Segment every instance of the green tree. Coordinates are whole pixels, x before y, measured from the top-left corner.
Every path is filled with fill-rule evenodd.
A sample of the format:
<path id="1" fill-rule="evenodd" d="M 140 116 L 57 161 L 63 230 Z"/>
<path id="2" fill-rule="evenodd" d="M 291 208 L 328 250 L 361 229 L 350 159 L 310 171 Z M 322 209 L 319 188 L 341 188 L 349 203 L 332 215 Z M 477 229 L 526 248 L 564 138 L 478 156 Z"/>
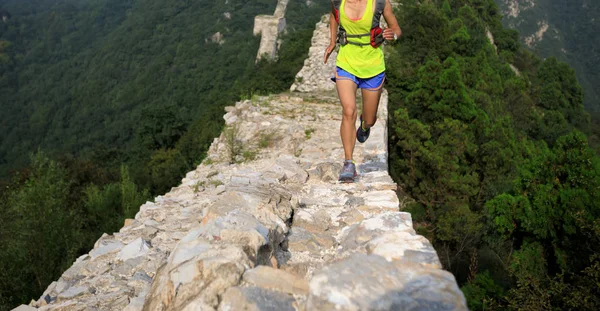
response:
<path id="1" fill-rule="evenodd" d="M 151 158 L 147 165 L 146 171 L 150 173 L 150 179 L 152 182 L 152 190 L 156 193 L 165 193 L 171 188 L 179 185 L 182 177 L 189 168 L 188 167 L 185 158 L 177 150 L 173 149 L 166 150 L 162 149 L 153 153 Z"/>
<path id="2" fill-rule="evenodd" d="M 600 181 L 600 161 L 588 146 L 586 137 L 582 132 L 575 131 L 559 138 L 551 151 L 542 145 L 529 161 L 522 167 L 516 180 L 513 194 L 501 194 L 486 204 L 487 213 L 494 224 L 495 232 L 505 240 L 512 240 L 517 249 L 511 258 L 511 272 L 517 282 L 517 287 L 510 291 L 514 302 L 526 305 L 532 304 L 539 308 L 545 308 L 551 306 L 566 306 L 565 301 L 553 286 L 567 286 L 575 280 L 595 277 L 591 271 L 597 268 L 597 262 L 593 254 L 600 252 L 598 229 L 600 210 L 598 205 Z M 591 302 L 597 306 L 600 301 L 587 295 L 580 306 Z M 597 294 L 598 290 L 590 289 Z M 587 271 L 587 276 L 583 275 Z"/>
<path id="3" fill-rule="evenodd" d="M 165 107 L 155 107 L 143 109 L 140 122 L 138 126 L 137 133 L 142 145 L 151 150 L 163 148 L 172 148 L 178 140 L 185 132 L 187 125 L 182 114 L 186 111 L 182 111 L 174 105 L 170 105 Z"/>
<path id="4" fill-rule="evenodd" d="M 579 84 L 575 75 L 575 71 L 565 63 L 559 62 L 555 57 L 550 57 L 543 62 L 538 70 L 536 79 L 540 106 L 548 111 L 559 111 L 570 125 L 584 132 L 589 132 L 589 115 L 583 110 L 583 90 Z"/>
<path id="5" fill-rule="evenodd" d="M 124 164 L 121 168 L 121 179 L 119 184 L 119 188 L 121 197 L 121 214 L 126 218 L 133 218 L 138 211 L 140 206 L 147 201 L 150 197 L 148 190 L 140 190 L 130 177 L 128 168 Z"/>
<path id="6" fill-rule="evenodd" d="M 419 79 L 413 91 L 407 95 L 406 102 L 408 109 L 400 109 L 395 112 L 392 124 L 394 131 L 393 139 L 396 143 L 390 156 L 392 172 L 406 172 L 398 176 L 405 190 L 410 192 L 417 202 L 410 210 L 419 215 L 424 215 L 422 219 L 436 235 L 430 237 L 441 250 L 444 265 L 449 268 L 475 247 L 481 234 L 480 217 L 471 207 L 470 200 L 480 192 L 480 177 L 473 160 L 477 153 L 476 135 L 476 120 L 485 119 L 485 114 L 476 108 L 462 80 L 458 64 L 453 58 L 449 58 L 442 64 L 438 61 L 429 61 L 419 69 L 418 75 Z M 418 118 L 411 118 L 411 114 Z"/>
<path id="7" fill-rule="evenodd" d="M 109 233 L 117 231 L 123 225 L 123 218 L 120 185 L 117 183 L 111 183 L 101 188 L 95 185 L 90 185 L 85 189 L 84 194 L 85 221 L 84 224 L 85 232 L 91 237 L 97 237 L 105 233 Z"/>
<path id="8" fill-rule="evenodd" d="M 12 62 L 9 55 L 7 53 L 8 48 L 11 46 L 11 42 L 4 40 L 0 40 L 0 66 L 3 66 L 10 65 Z"/>
<path id="9" fill-rule="evenodd" d="M 22 186 L 6 194 L 6 203 L 2 205 L 2 228 L 0 232 L 0 241 L 3 246 L 0 252 L 0 301 L 9 304 L 2 307 L 13 307 L 20 303 L 24 303 L 41 292 L 67 268 L 74 260 L 80 245 L 79 233 L 79 222 L 74 211 L 69 209 L 68 198 L 69 184 L 66 170 L 43 154 L 39 152 L 31 157 L 31 174 Z"/>

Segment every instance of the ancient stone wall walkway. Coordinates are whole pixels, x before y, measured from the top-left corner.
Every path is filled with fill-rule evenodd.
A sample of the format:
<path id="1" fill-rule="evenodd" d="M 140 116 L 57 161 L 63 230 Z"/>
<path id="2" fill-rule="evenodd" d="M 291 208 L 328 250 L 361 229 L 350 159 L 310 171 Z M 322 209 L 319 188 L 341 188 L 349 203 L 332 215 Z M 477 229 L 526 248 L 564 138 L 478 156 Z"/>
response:
<path id="1" fill-rule="evenodd" d="M 278 0 L 276 8 L 273 15 L 259 15 L 255 17 L 253 32 L 254 35 L 260 35 L 261 39 L 256 58 L 256 62 L 265 57 L 270 60 L 276 59 L 277 51 L 280 45 L 279 34 L 284 31 L 286 26 L 285 13 L 289 0 Z"/>
<path id="2" fill-rule="evenodd" d="M 33 310 L 246 310 L 466 310 L 465 300 L 452 275 L 441 269 L 437 254 L 428 241 L 414 232 L 410 214 L 402 212 L 393 182 L 387 173 L 387 93 L 382 96 L 377 123 L 366 144 L 358 144 L 355 151 L 359 180 L 352 184 L 338 184 L 337 179 L 343 157 L 339 133 L 341 110 L 335 92 L 321 89 L 303 93 L 283 94 L 246 100 L 227 108 L 225 119 L 228 128 L 213 142 L 206 160 L 182 180 L 182 184 L 163 196 L 141 206 L 139 213 L 118 232 L 100 238 L 91 252 L 81 257 L 29 307 Z M 306 84 L 316 83 L 310 77 L 320 77 L 316 74 L 302 80 Z"/>

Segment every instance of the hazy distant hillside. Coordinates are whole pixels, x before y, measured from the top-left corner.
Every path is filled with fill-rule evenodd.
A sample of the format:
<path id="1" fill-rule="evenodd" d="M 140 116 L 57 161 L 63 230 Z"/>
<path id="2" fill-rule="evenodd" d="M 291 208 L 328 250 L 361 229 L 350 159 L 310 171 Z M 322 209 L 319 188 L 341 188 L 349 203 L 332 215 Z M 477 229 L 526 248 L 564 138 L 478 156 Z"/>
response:
<path id="1" fill-rule="evenodd" d="M 588 111 L 600 112 L 600 91 L 596 88 L 600 83 L 600 3 L 596 0 L 570 0 L 566 1 L 550 0 L 495 0 L 504 15 L 503 23 L 508 27 L 516 29 L 520 32 L 522 43 L 544 57 L 554 56 L 568 63 L 576 70 L 578 78 L 585 91 L 585 98 L 584 105 Z"/>

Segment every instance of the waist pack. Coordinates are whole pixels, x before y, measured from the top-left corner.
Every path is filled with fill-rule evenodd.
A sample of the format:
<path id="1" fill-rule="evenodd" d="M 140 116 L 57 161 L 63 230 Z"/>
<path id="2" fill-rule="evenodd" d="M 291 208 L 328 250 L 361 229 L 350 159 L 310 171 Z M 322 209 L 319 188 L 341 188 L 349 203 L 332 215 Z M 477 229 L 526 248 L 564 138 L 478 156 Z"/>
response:
<path id="1" fill-rule="evenodd" d="M 371 29 L 369 33 L 361 34 L 348 34 L 341 26 L 338 30 L 337 39 L 337 43 L 343 46 L 347 44 L 351 44 L 359 46 L 366 46 L 370 45 L 374 48 L 379 47 L 385 40 L 383 37 L 383 32 L 382 28 L 378 26 L 378 27 Z M 370 43 L 362 43 L 353 41 L 349 41 L 348 38 L 360 38 L 366 36 L 370 37 Z"/>

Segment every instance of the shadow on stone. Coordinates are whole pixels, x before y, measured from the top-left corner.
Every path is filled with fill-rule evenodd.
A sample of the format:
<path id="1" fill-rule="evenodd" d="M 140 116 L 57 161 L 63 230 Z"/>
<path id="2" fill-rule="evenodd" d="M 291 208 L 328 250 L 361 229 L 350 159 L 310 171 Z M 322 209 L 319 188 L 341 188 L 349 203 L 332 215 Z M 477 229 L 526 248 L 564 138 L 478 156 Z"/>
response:
<path id="1" fill-rule="evenodd" d="M 387 171 L 388 169 L 387 164 L 382 162 L 376 161 L 370 161 L 360 164 L 359 165 L 359 171 L 362 173 L 366 173 L 378 171 Z"/>

